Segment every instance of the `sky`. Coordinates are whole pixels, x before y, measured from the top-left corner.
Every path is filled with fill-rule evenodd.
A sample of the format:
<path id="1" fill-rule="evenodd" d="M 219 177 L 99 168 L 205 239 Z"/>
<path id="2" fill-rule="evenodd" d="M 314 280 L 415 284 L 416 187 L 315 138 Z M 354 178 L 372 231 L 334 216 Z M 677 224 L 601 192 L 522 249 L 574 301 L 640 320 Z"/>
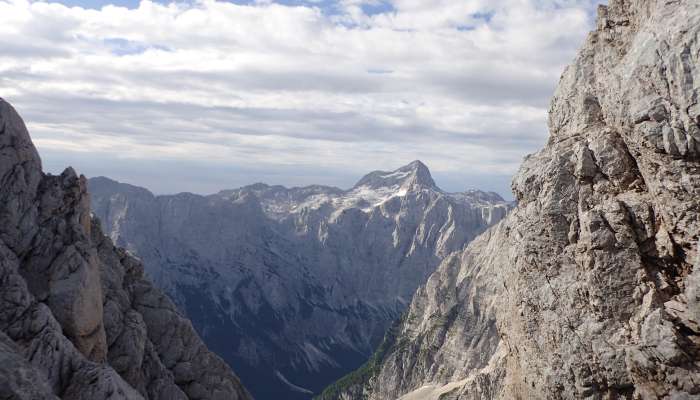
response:
<path id="1" fill-rule="evenodd" d="M 548 137 L 546 122 L 549 99 L 563 71 L 594 24 L 596 0 L 260 0 L 157 2 L 146 0 L 65 0 L 54 2 L 17 0 L 0 0 L 0 96 L 13 104 L 24 118 L 48 172 L 60 173 L 68 164 L 87 176 L 105 176 L 151 189 L 157 193 L 193 192 L 208 193 L 258 182 L 296 186 L 324 184 L 347 188 L 372 170 L 393 170 L 418 158 L 429 167 L 438 185 L 449 192 L 475 188 L 495 191 L 510 199 L 510 182 L 524 156 L 541 148 Z"/>

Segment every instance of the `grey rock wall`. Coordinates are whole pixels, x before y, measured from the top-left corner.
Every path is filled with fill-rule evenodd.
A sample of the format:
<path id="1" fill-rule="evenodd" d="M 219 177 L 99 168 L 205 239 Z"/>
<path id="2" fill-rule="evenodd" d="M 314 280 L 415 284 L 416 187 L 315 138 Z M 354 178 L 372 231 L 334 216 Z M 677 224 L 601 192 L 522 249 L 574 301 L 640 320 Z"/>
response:
<path id="1" fill-rule="evenodd" d="M 512 185 L 519 204 L 503 221 L 470 244 L 464 252 L 445 261 L 416 294 L 395 343 L 374 374 L 325 397 L 351 399 L 700 399 L 700 336 L 697 269 L 700 199 L 700 98 L 700 3 L 696 0 L 614 0 L 598 9 L 598 28 L 590 34 L 573 64 L 566 69 L 553 99 L 549 118 L 550 138 L 543 150 L 526 158 Z"/>
<path id="2" fill-rule="evenodd" d="M 97 221 L 91 217 L 85 178 L 68 168 L 59 177 L 42 173 L 40 158 L 19 115 L 7 102 L 0 100 L 0 399 L 247 399 L 251 398 L 227 365 L 204 346 L 191 325 L 175 308 L 171 301 L 144 278 L 142 265 L 103 235 Z"/>

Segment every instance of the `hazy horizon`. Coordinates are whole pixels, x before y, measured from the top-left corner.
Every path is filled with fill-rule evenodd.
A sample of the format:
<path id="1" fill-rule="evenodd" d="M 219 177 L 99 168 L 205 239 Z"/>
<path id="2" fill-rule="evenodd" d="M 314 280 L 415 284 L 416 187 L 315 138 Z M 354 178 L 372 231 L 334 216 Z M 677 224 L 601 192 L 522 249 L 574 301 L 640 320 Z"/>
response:
<path id="1" fill-rule="evenodd" d="M 148 186 L 135 183 L 133 178 L 129 176 L 119 179 L 104 174 L 100 174 L 91 176 L 85 176 L 89 179 L 96 178 L 105 178 L 122 183 L 143 188 L 148 190 L 157 196 L 162 195 L 172 195 L 182 193 L 192 193 L 202 195 L 206 195 L 215 194 L 221 191 L 233 189 L 238 189 L 243 187 L 261 183 L 271 186 L 282 186 L 288 189 L 316 185 L 334 187 L 343 190 L 350 190 L 366 175 L 379 170 L 368 170 L 364 175 L 353 178 L 348 175 L 348 183 L 342 185 L 318 183 L 314 181 L 310 181 L 310 183 L 298 185 L 287 185 L 281 182 L 277 183 L 273 183 L 262 181 L 257 181 L 240 184 L 233 184 L 233 186 L 214 187 L 204 186 L 198 191 L 166 191 L 155 190 Z M 451 181 L 449 176 L 436 177 L 431 170 L 431 175 L 439 189 L 449 193 L 465 192 L 471 189 L 476 189 L 488 192 L 496 192 L 492 190 L 483 189 L 484 186 L 490 186 L 485 182 L 480 186 L 470 186 L 459 188 L 459 183 Z M 53 170 L 49 173 L 58 174 L 63 170 L 58 168 Z M 507 200 L 513 200 L 512 195 L 505 196 L 498 193 Z M 391 170 L 381 171 L 388 173 L 406 165 L 403 165 Z M 156 182 L 152 182 L 155 187 L 163 187 Z M 458 187 L 454 190 L 448 189 L 445 187 Z"/>

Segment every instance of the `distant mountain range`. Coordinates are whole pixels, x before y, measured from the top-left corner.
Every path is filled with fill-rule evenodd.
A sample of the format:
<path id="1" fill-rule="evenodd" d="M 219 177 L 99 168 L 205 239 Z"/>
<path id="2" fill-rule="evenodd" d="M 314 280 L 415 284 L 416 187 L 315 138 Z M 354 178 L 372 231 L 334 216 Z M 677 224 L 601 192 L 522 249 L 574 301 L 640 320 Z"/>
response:
<path id="1" fill-rule="evenodd" d="M 392 172 L 371 172 L 349 190 L 323 186 L 296 188 L 258 184 L 205 196 L 186 193 L 156 197 L 147 190 L 101 177 L 88 180 L 92 209 L 113 241 L 141 258 L 150 277 L 169 294 L 190 319 L 209 347 L 230 363 L 257 400 L 306 399 L 368 359 L 391 324 L 405 310 L 415 292 L 448 254 L 461 250 L 471 240 L 505 216 L 511 205 L 496 194 L 478 191 L 448 194 L 437 187 L 424 163 L 416 161 Z"/>

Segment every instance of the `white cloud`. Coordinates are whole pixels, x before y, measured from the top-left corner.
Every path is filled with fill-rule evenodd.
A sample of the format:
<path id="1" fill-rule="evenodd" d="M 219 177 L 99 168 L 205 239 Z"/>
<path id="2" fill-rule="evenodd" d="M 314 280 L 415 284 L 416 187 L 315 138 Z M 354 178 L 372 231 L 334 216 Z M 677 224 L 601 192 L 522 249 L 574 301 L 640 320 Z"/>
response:
<path id="1" fill-rule="evenodd" d="M 296 184 L 306 183 L 294 169 L 309 170 L 313 166 L 328 172 L 324 183 L 348 184 L 346 176 L 380 168 L 393 168 L 419 157 L 439 174 L 463 178 L 467 186 L 475 175 L 507 175 L 514 172 L 523 155 L 538 148 L 546 136 L 545 119 L 548 100 L 562 70 L 592 24 L 593 1 L 541 0 L 395 0 L 390 3 L 376 0 L 339 0 L 333 14 L 316 5 L 289 7 L 262 0 L 243 5 L 208 0 L 164 5 L 144 0 L 136 10 L 111 6 L 96 10 L 66 7 L 57 3 L 0 0 L 0 94 L 21 110 L 44 157 L 55 157 L 48 164 L 79 164 L 88 154 L 102 160 L 161 160 L 206 163 L 225 170 L 288 171 L 277 183 Z M 166 190 L 201 190 L 201 186 L 184 179 Z M 240 175 L 213 184 L 258 181 L 261 176 Z M 113 162 L 114 177 L 121 173 L 119 162 Z M 84 163 L 88 174 L 94 174 L 90 163 Z M 367 13 L 367 6 L 380 11 Z"/>

